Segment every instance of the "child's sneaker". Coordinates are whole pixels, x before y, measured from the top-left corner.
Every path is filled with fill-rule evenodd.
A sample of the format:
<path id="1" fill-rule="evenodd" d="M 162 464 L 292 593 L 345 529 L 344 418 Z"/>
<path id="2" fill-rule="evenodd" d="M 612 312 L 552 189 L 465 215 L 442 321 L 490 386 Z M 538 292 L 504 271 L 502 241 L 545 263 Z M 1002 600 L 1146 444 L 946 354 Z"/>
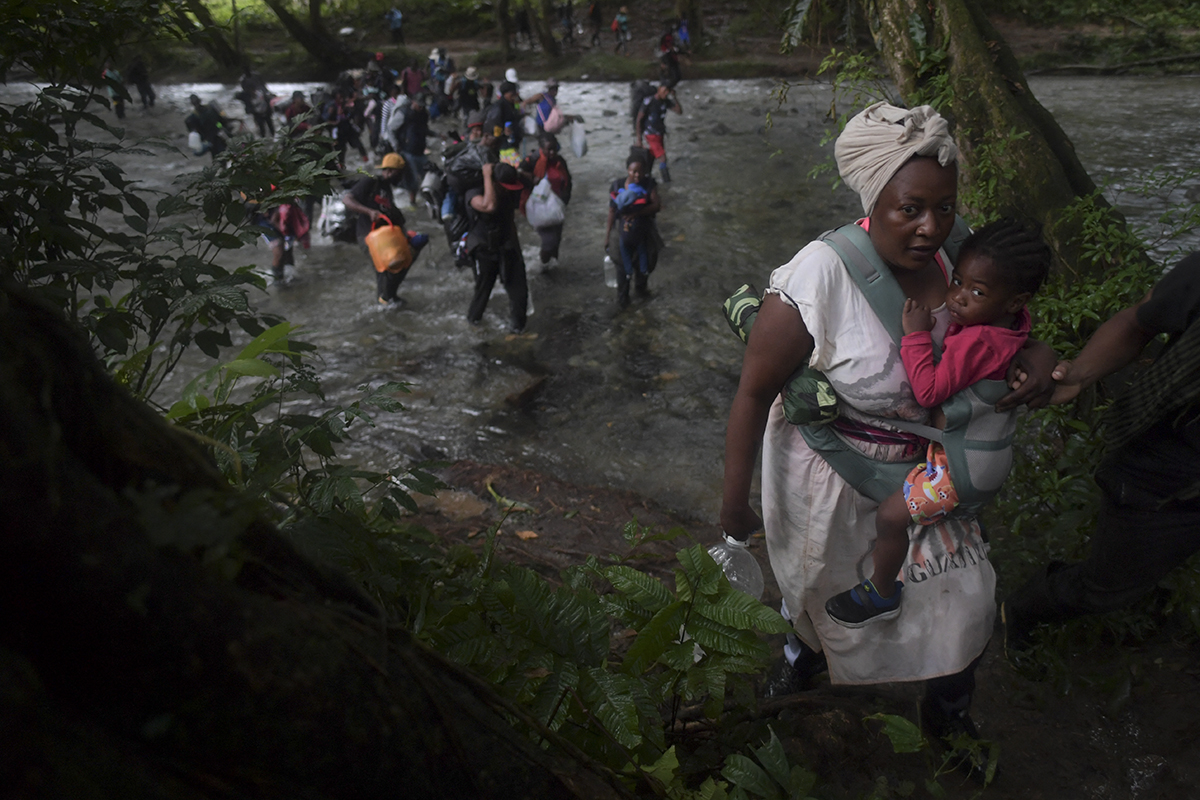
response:
<path id="1" fill-rule="evenodd" d="M 844 627 L 858 628 L 870 623 L 894 618 L 900 614 L 901 591 L 904 584 L 896 580 L 894 594 L 889 598 L 881 597 L 872 582 L 868 580 L 829 599 L 825 605 L 826 611 L 833 620 Z"/>

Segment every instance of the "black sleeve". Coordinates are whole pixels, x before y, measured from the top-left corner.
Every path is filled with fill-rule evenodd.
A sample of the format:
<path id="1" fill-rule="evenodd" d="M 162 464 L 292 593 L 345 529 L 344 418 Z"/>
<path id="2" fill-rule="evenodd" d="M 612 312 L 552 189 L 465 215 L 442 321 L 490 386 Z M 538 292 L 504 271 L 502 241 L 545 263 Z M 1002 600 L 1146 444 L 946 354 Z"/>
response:
<path id="1" fill-rule="evenodd" d="M 1175 335 L 1184 331 L 1200 316 L 1200 251 L 1184 258 L 1155 285 L 1150 299 L 1137 310 L 1137 322 L 1147 330 Z"/>
<path id="2" fill-rule="evenodd" d="M 356 182 L 350 191 L 351 197 L 357 202 L 370 208 L 376 208 L 377 204 L 375 203 L 374 196 L 376 192 L 376 178 L 368 176 Z"/>
<path id="3" fill-rule="evenodd" d="M 573 186 L 573 179 L 571 175 L 565 159 L 560 159 L 562 162 L 562 169 L 567 178 L 562 197 L 564 204 L 569 204 Z"/>

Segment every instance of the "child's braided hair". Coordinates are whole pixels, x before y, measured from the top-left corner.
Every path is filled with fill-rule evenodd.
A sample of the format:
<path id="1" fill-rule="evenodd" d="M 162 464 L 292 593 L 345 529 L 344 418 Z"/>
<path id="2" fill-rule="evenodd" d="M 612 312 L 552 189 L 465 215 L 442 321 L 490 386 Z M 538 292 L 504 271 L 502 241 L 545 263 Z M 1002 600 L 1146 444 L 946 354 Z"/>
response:
<path id="1" fill-rule="evenodd" d="M 1036 293 L 1048 275 L 1051 262 L 1051 250 L 1041 237 L 1041 225 L 1035 222 L 1028 223 L 1012 218 L 1002 218 L 974 231 L 961 245 L 959 256 L 960 261 L 969 254 L 987 257 L 995 264 L 1006 283 L 1018 293 Z"/>

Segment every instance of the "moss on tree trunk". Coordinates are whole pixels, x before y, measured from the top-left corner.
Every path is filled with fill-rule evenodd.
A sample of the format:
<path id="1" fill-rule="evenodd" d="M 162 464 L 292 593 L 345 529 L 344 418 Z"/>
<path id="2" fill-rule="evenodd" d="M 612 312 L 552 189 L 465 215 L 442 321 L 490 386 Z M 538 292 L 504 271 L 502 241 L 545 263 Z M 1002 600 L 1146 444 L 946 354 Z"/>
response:
<path id="1" fill-rule="evenodd" d="M 1080 163 L 1070 140 L 1033 94 L 1010 49 L 975 5 L 966 0 L 875 0 L 869 14 L 874 41 L 903 97 L 909 100 L 927 96 L 942 71 L 953 99 L 942 111 L 952 120 L 960 150 L 960 187 L 970 213 L 982 204 L 1001 214 L 1033 219 L 1045 225 L 1044 234 L 1058 256 L 1059 266 L 1074 270 L 1078 264 L 1079 242 L 1077 222 L 1064 219 L 1063 210 L 1077 198 L 1094 192 L 1097 188 Z M 928 52 L 941 50 L 947 55 L 943 66 L 931 70 Z"/>

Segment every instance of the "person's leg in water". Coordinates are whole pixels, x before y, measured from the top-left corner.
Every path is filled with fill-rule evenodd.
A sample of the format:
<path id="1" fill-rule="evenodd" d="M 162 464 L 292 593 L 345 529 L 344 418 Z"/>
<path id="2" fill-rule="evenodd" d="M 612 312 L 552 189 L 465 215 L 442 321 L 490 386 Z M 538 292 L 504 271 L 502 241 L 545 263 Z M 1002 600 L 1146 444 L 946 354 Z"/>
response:
<path id="1" fill-rule="evenodd" d="M 912 519 L 903 490 L 898 490 L 881 503 L 876 512 L 876 540 L 872 551 L 873 573 L 870 579 L 831 598 L 826 604 L 826 611 L 835 622 L 846 627 L 860 627 L 868 623 L 895 618 L 900 612 L 902 584 L 896 579 L 904 562 L 908 547 L 908 529 Z"/>
<path id="2" fill-rule="evenodd" d="M 629 305 L 630 299 L 629 293 L 630 285 L 635 269 L 635 261 L 638 257 L 639 244 L 629 242 L 623 239 L 619 239 L 619 247 L 623 265 L 622 269 L 617 269 L 618 287 L 618 308 L 623 309 Z"/>
<path id="3" fill-rule="evenodd" d="M 501 265 L 504 287 L 509 299 L 510 311 L 509 330 L 514 333 L 520 333 L 524 331 L 527 322 L 528 302 L 528 289 L 525 262 L 520 250 L 514 247 L 501 251 L 502 261 Z"/>
<path id="4" fill-rule="evenodd" d="M 377 273 L 377 301 L 381 306 L 400 302 L 397 292 L 399 287 L 406 277 L 408 269 L 395 272 L 385 270 Z"/>
<path id="5" fill-rule="evenodd" d="M 643 236 L 642 241 L 638 244 L 636 253 L 637 263 L 637 269 L 634 275 L 635 289 L 637 295 L 641 297 L 645 297 L 649 295 L 648 285 L 649 263 L 649 245 L 647 240 L 648 236 Z"/>
<path id="6" fill-rule="evenodd" d="M 663 134 L 646 134 L 645 139 L 647 148 L 650 152 L 652 160 L 658 160 L 662 183 L 668 183 L 671 181 L 667 163 L 667 155 L 665 149 L 665 142 Z M 647 175 L 650 170 L 650 165 L 647 165 Z"/>
<path id="7" fill-rule="evenodd" d="M 547 226 L 536 229 L 541 241 L 540 260 L 543 272 L 549 271 L 551 259 L 557 259 L 559 255 L 563 224 L 552 226 Z"/>
<path id="8" fill-rule="evenodd" d="M 475 278 L 475 291 L 468 310 L 467 320 L 473 324 L 478 324 L 481 320 L 500 270 L 501 262 L 500 255 L 481 247 L 477 247 L 471 254 Z"/>

